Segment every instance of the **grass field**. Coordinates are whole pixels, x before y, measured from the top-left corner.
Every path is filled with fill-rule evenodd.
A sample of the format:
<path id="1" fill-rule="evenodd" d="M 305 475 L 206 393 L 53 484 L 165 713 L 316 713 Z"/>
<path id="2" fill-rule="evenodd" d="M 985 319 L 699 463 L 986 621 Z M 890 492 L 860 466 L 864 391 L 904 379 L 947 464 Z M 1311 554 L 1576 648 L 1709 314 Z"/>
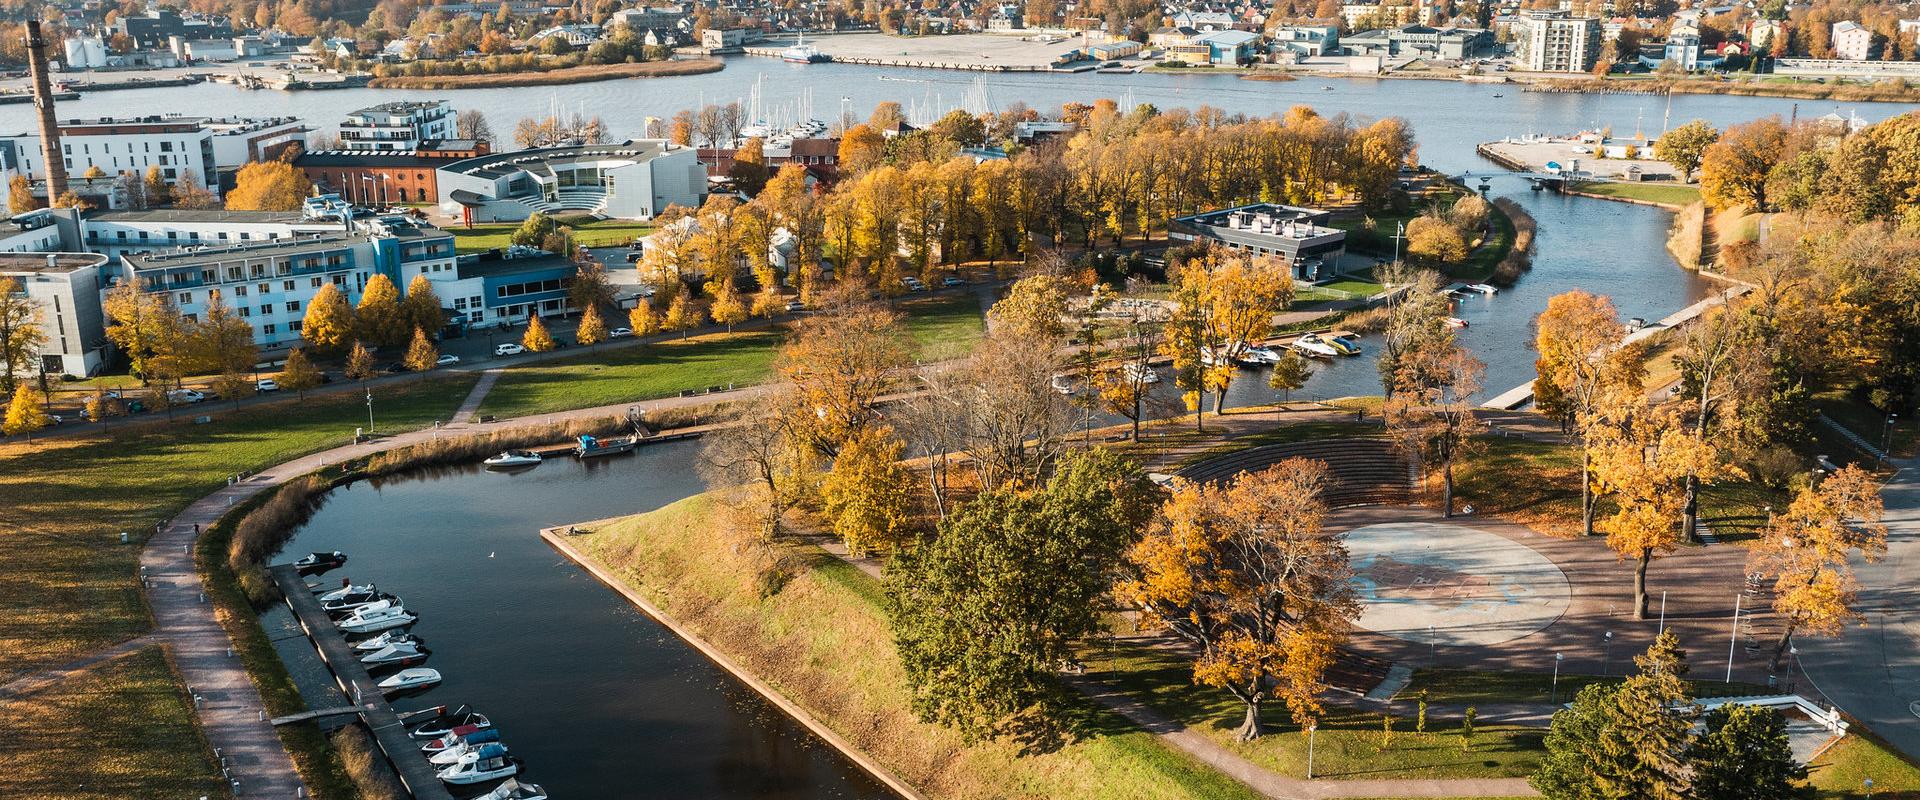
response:
<path id="1" fill-rule="evenodd" d="M 684 390 L 757 384 L 767 380 L 785 331 L 777 329 L 714 334 L 600 351 L 514 368 L 504 373 L 482 404 L 481 413 L 507 417 L 673 396 Z M 964 355 L 983 333 L 984 325 L 975 296 L 969 294 L 903 303 L 907 332 L 921 361 L 937 361 Z"/>
<path id="2" fill-rule="evenodd" d="M 1471 748 L 1463 748 L 1459 718 L 1430 714 L 1427 734 L 1414 733 L 1414 705 L 1406 703 L 1393 710 L 1396 732 L 1385 743 L 1382 716 L 1328 703 L 1315 737 L 1314 777 L 1335 779 L 1522 777 L 1538 766 L 1543 730 L 1507 725 L 1477 724 Z M 1278 702 L 1263 710 L 1269 733 L 1253 742 L 1238 742 L 1233 733 L 1242 720 L 1243 706 L 1224 690 L 1193 684 L 1191 662 L 1168 651 L 1122 644 L 1089 658 L 1088 676 L 1123 688 L 1130 694 L 1265 768 L 1296 777 L 1306 777 L 1307 737 Z"/>
<path id="3" fill-rule="evenodd" d="M 652 233 L 652 224 L 618 219 L 595 220 L 591 216 L 557 218 L 559 223 L 574 228 L 576 243 L 587 247 L 622 246 L 634 239 Z M 452 226 L 448 229 L 454 235 L 457 253 L 478 253 L 492 249 L 509 247 L 512 234 L 520 225 L 511 224 L 480 224 L 469 227 Z"/>
<path id="4" fill-rule="evenodd" d="M 0 796 L 14 800 L 57 798 L 64 800 L 121 800 L 125 798 L 161 798 L 228 797 L 216 760 L 192 721 L 189 701 L 158 646 L 142 649 L 37 692 L 0 703 L 0 719 L 5 720 L 4 744 L 0 744 Z"/>
<path id="5" fill-rule="evenodd" d="M 1411 682 L 1394 696 L 1396 700 L 1410 701 L 1422 690 L 1428 691 L 1431 703 L 1460 705 L 1486 703 L 1546 703 L 1554 700 L 1552 675 L 1547 673 L 1496 672 L 1472 670 L 1421 669 L 1416 671 Z M 1727 683 L 1713 680 L 1694 680 L 1689 682 L 1695 697 L 1753 696 L 1768 693 L 1766 687 L 1742 682 Z M 1568 702 L 1581 688 L 1594 683 L 1621 680 L 1621 675 L 1612 677 L 1563 673 L 1558 678 L 1558 702 Z"/>
<path id="6" fill-rule="evenodd" d="M 795 545 L 786 554 L 800 562 L 792 578 L 773 596 L 760 600 L 752 570 L 733 545 L 722 512 L 705 496 L 697 496 L 649 513 L 627 518 L 573 540 L 588 554 L 613 569 L 681 623 L 689 626 L 906 780 L 935 798 L 1252 798 L 1243 786 L 1162 745 L 1156 738 L 1082 699 L 1070 698 L 1074 739 L 1057 748 L 1020 758 L 1020 744 L 1003 739 L 968 745 L 950 730 L 916 721 L 912 714 L 874 579 L 811 547 Z"/>
<path id="7" fill-rule="evenodd" d="M 1667 184 L 1618 182 L 1596 182 L 1578 186 L 1580 192 L 1608 197 L 1642 201 L 1678 208 L 1700 201 L 1700 193 L 1697 187 Z"/>
<path id="8" fill-rule="evenodd" d="M 136 635 L 150 627 L 135 579 L 138 551 L 157 523 L 223 483 L 226 476 L 348 442 L 355 427 L 365 425 L 366 406 L 356 392 L 232 411 L 215 407 L 199 409 L 214 421 L 195 426 L 184 413 L 177 422 L 128 425 L 105 431 L 48 440 L 0 445 L 0 538 L 0 616 L 0 681 Z M 375 391 L 375 416 L 380 431 L 414 429 L 449 417 L 478 376 L 460 375 Z M 131 544 L 117 542 L 121 531 L 131 534 Z"/>
<path id="9" fill-rule="evenodd" d="M 1817 789 L 1821 798 L 1861 798 L 1867 796 L 1863 780 L 1871 778 L 1874 783 L 1871 796 L 1888 800 L 1920 798 L 1920 769 L 1874 738 L 1857 736 L 1848 736 L 1809 763 L 1809 783 Z"/>

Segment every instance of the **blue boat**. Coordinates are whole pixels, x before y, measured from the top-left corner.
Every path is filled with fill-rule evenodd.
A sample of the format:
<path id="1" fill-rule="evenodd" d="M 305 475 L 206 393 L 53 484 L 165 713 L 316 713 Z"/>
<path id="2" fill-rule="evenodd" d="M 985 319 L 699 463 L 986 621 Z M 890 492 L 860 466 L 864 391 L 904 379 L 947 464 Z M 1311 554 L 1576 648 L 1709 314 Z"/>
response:
<path id="1" fill-rule="evenodd" d="M 573 451 L 577 458 L 585 458 L 619 454 L 629 452 L 637 445 L 638 436 L 604 439 L 599 439 L 590 435 L 580 435 L 578 439 L 578 444 Z"/>

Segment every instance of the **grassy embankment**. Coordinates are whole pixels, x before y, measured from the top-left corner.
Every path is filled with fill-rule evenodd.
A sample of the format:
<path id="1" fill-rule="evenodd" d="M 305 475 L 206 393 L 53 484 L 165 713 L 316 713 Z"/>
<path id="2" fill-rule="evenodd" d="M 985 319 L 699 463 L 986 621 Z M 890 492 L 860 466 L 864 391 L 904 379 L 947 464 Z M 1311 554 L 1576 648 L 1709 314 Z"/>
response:
<path id="1" fill-rule="evenodd" d="M 1672 78 L 1655 75 L 1612 76 L 1605 79 L 1589 78 L 1532 79 L 1525 82 L 1553 91 L 1596 93 L 1628 92 L 1786 97 L 1801 99 L 1825 99 L 1850 102 L 1920 102 L 1920 90 L 1896 79 L 1868 84 L 1854 82 L 1805 80 L 1789 77 L 1762 76 L 1729 80 L 1716 78 Z"/>
<path id="2" fill-rule="evenodd" d="M 767 380 L 784 333 L 776 329 L 719 334 L 592 352 L 507 370 L 482 404 L 481 413 L 506 417 L 672 396 L 684 390 L 700 390 L 711 386 L 750 385 Z M 977 299 L 971 293 L 901 303 L 907 331 L 921 361 L 936 361 L 963 355 L 985 331 Z"/>
<path id="3" fill-rule="evenodd" d="M 759 598 L 754 570 L 731 543 L 719 510 L 705 495 L 612 523 L 574 539 L 574 543 L 666 611 L 901 777 L 934 798 L 1074 797 L 1079 798 L 1196 797 L 1253 797 L 1244 787 L 1166 747 L 1149 734 L 1085 701 L 1072 700 L 1072 723 L 1079 736 L 1060 748 L 1022 757 L 1020 744 L 1003 739 L 967 745 L 953 731 L 914 720 L 875 579 L 809 545 L 787 545 L 786 554 L 800 563 L 791 580 L 769 598 Z"/>
<path id="4" fill-rule="evenodd" d="M 486 74 L 434 76 L 401 76 L 374 78 L 369 84 L 370 88 L 443 90 L 450 89 L 521 87 L 578 83 L 629 78 L 663 77 L 710 73 L 723 69 L 724 63 L 717 58 L 578 66 L 541 71 Z"/>
<path id="5" fill-rule="evenodd" d="M 6 721 L 5 741 L 0 746 L 0 797 L 21 799 L 112 800 L 141 797 L 225 797 L 229 795 L 212 752 L 192 720 L 191 702 L 158 645 L 135 651 L 68 680 L 0 704 L 0 718 Z"/>
<path id="6" fill-rule="evenodd" d="M 576 243 L 589 247 L 624 246 L 636 238 L 650 234 L 654 228 L 652 224 L 612 218 L 600 220 L 584 216 L 557 217 L 555 222 L 573 229 Z M 511 244 L 511 236 L 520 226 L 514 223 L 478 224 L 468 227 L 451 227 L 458 253 L 478 253 L 493 249 L 504 249 Z"/>
<path id="7" fill-rule="evenodd" d="M 1615 182 L 1597 182 L 1580 185 L 1579 191 L 1585 194 L 1640 201 L 1677 209 L 1700 201 L 1700 193 L 1696 187 L 1670 184 Z"/>

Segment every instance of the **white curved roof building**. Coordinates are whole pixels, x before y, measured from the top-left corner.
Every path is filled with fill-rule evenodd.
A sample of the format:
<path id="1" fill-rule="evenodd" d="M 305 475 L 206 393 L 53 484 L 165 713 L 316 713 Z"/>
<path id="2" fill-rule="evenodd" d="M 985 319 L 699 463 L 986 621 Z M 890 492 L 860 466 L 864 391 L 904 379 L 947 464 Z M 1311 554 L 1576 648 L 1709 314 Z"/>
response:
<path id="1" fill-rule="evenodd" d="M 443 209 L 461 209 L 467 222 L 505 222 L 522 220 L 536 211 L 551 214 L 589 214 L 630 219 L 651 219 L 672 204 L 696 208 L 705 196 L 706 174 L 693 149 L 657 139 L 613 143 L 542 148 L 486 155 L 450 162 L 437 168 L 437 185 Z"/>

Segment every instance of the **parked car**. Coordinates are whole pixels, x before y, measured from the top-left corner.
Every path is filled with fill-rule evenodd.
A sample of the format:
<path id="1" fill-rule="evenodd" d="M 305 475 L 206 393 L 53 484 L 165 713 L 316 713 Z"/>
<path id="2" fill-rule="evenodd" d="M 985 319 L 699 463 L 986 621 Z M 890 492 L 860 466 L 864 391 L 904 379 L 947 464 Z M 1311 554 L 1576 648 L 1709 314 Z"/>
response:
<path id="1" fill-rule="evenodd" d="M 459 356 L 451 354 L 442 354 L 436 361 L 436 366 L 449 366 L 458 364 L 462 361 Z"/>
<path id="2" fill-rule="evenodd" d="M 262 379 L 256 382 L 256 391 L 260 393 L 267 393 L 279 391 L 280 387 L 275 379 Z"/>
<path id="3" fill-rule="evenodd" d="M 625 327 L 618 327 L 608 331 L 607 338 L 612 339 L 625 338 L 634 336 L 634 332 L 631 328 Z"/>
<path id="4" fill-rule="evenodd" d="M 495 346 L 494 353 L 495 357 L 518 355 L 526 351 L 522 345 L 515 343 L 505 343 Z"/>
<path id="5" fill-rule="evenodd" d="M 785 303 L 785 311 L 789 313 L 795 313 L 804 311 L 806 307 L 804 303 L 798 300 L 795 300 Z"/>
<path id="6" fill-rule="evenodd" d="M 167 399 L 171 402 L 177 404 L 193 404 L 203 402 L 206 398 L 205 393 L 189 389 L 177 389 L 166 392 Z"/>
<path id="7" fill-rule="evenodd" d="M 951 288 L 965 285 L 966 281 L 956 276 L 946 276 L 942 282 L 943 286 Z"/>

